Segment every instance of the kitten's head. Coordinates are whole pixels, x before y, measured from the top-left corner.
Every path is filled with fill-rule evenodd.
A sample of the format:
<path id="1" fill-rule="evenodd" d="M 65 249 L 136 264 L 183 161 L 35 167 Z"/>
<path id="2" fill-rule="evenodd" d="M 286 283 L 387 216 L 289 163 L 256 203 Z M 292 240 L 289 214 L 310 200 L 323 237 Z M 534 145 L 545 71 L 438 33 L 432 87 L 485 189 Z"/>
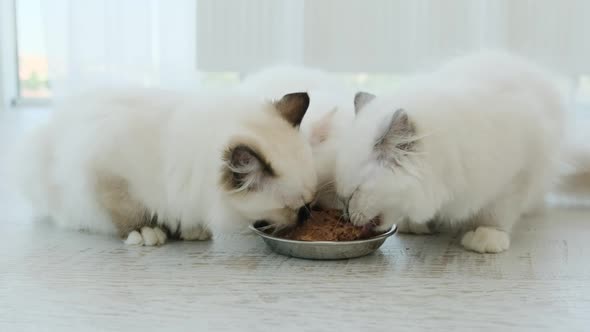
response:
<path id="1" fill-rule="evenodd" d="M 340 143 L 336 166 L 337 192 L 352 222 L 359 225 L 367 223 L 372 219 L 392 209 L 400 212 L 404 210 L 405 194 L 416 180 L 412 172 L 411 158 L 417 147 L 415 126 L 404 109 L 390 108 L 387 101 L 383 102 L 371 94 L 360 92 L 355 97 L 355 108 L 356 118 Z"/>
<path id="2" fill-rule="evenodd" d="M 293 224 L 307 216 L 309 205 L 315 198 L 317 179 L 310 147 L 299 132 L 299 126 L 308 108 L 309 100 L 307 93 L 292 93 L 285 96 L 279 100 L 266 105 L 264 110 L 246 119 L 241 134 L 232 137 L 223 154 L 223 164 L 221 172 L 221 185 L 230 205 L 247 220 L 252 221 L 263 220 L 271 224 L 286 225 Z"/>

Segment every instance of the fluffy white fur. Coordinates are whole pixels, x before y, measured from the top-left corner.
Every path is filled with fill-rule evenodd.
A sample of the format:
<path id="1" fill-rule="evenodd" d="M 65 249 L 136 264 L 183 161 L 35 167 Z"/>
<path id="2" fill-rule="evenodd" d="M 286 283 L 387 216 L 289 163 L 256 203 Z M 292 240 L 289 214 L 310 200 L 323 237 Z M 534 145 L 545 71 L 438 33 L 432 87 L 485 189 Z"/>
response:
<path id="1" fill-rule="evenodd" d="M 261 219 L 280 224 L 289 224 L 296 221 L 298 209 L 305 203 L 311 201 L 315 193 L 317 181 L 309 146 L 296 127 L 280 116 L 271 102 L 245 95 L 217 96 L 188 96 L 153 90 L 130 90 L 116 93 L 111 92 L 90 94 L 71 99 L 63 104 L 48 124 L 37 130 L 27 142 L 21 171 L 26 191 L 38 216 L 48 216 L 64 227 L 107 233 L 118 232 L 111 217 L 97 199 L 96 186 L 105 175 L 110 179 L 123 179 L 128 186 L 129 195 L 152 216 L 157 216 L 157 225 L 145 225 L 128 234 L 127 243 L 153 245 L 165 243 L 166 234 L 158 227 L 162 226 L 183 239 L 203 240 L 211 236 L 209 229 L 235 225 L 241 225 Z M 256 146 L 275 171 L 275 177 L 259 179 L 258 187 L 250 191 L 228 190 L 222 182 L 222 174 L 232 167 L 223 157 L 232 143 L 243 142 Z M 240 157 L 245 164 L 244 173 L 260 166 L 259 161 Z"/>
<path id="2" fill-rule="evenodd" d="M 354 110 L 351 102 L 355 93 L 346 86 L 346 85 L 330 74 L 319 69 L 289 65 L 279 65 L 266 68 L 247 77 L 241 85 L 243 91 L 268 98 L 276 99 L 289 92 L 302 91 L 307 92 L 310 96 L 310 106 L 301 124 L 301 131 L 311 145 L 315 168 L 318 178 L 318 205 L 335 208 L 340 206 L 340 201 L 336 199 L 334 184 L 334 176 L 337 145 L 341 138 L 340 136 L 354 118 Z"/>
<path id="3" fill-rule="evenodd" d="M 497 53 L 481 53 L 457 59 L 431 74 L 417 77 L 390 96 L 379 96 L 360 105 L 355 121 L 340 145 L 337 166 L 337 187 L 339 195 L 347 204 L 348 213 L 355 224 L 363 224 L 380 215 L 383 229 L 397 223 L 403 232 L 429 233 L 437 223 L 459 226 L 466 230 L 461 243 L 467 249 L 483 253 L 496 253 L 508 249 L 510 242 L 509 235 L 515 221 L 543 204 L 545 194 L 555 181 L 561 156 L 565 106 L 562 94 L 552 79 L 541 69 L 519 58 Z"/>

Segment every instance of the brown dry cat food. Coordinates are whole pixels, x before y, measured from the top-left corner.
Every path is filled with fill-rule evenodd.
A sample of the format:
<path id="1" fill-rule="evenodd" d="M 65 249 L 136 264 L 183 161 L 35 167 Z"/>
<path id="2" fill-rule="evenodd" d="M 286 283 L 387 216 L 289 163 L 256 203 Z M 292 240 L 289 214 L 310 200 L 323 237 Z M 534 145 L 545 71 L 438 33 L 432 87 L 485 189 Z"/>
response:
<path id="1" fill-rule="evenodd" d="M 280 237 L 293 240 L 308 241 L 351 241 L 369 238 L 380 233 L 373 231 L 370 225 L 363 227 L 354 225 L 344 219 L 341 210 L 329 209 L 327 210 L 313 210 L 310 218 L 299 225 L 293 228 L 286 230 L 279 234 Z"/>

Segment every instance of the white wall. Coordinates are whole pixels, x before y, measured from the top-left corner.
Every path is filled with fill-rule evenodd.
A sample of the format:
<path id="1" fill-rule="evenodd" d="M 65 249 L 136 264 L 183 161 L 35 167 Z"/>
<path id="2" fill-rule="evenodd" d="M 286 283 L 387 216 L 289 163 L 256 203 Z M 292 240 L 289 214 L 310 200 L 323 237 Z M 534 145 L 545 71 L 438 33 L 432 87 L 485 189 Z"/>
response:
<path id="1" fill-rule="evenodd" d="M 590 1 L 580 0 L 347 0 L 256 0 L 239 2 L 230 0 L 199 0 L 197 20 L 198 30 L 198 62 L 200 70 L 222 70 L 241 71 L 274 62 L 296 61 L 335 71 L 401 72 L 416 69 L 453 55 L 481 48 L 504 48 L 523 54 L 568 73 L 577 74 L 590 72 L 590 39 L 586 36 L 590 28 Z"/>
<path id="2" fill-rule="evenodd" d="M 198 88 L 202 72 L 236 72 L 247 73 L 272 64 L 281 63 L 302 64 L 340 72 L 402 73 L 422 69 L 447 57 L 481 48 L 500 47 L 526 55 L 571 76 L 590 74 L 590 39 L 585 35 L 590 29 L 590 0 L 294 0 L 99 0 L 93 1 L 54 0 L 41 2 L 45 18 L 53 96 L 61 90 L 70 92 L 96 81 L 110 85 L 118 82 L 181 88 Z M 4 5 L 12 1 L 0 1 Z"/>
<path id="3" fill-rule="evenodd" d="M 197 68 L 207 71 L 248 71 L 277 62 L 302 63 L 304 46 L 304 0 L 250 0 L 246 1 L 224 0 L 199 0 L 197 8 Z"/>

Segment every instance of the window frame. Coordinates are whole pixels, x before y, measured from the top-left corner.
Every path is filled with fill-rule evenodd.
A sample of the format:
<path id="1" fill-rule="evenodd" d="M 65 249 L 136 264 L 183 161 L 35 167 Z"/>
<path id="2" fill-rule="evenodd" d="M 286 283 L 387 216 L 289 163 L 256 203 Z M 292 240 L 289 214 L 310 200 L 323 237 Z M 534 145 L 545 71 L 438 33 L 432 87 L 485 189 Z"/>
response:
<path id="1" fill-rule="evenodd" d="M 0 1 L 0 112 L 22 108 L 43 108 L 50 105 L 52 98 L 22 98 L 20 91 L 21 89 L 19 75 L 19 71 L 20 65 L 18 55 L 18 36 L 17 7 L 16 0 L 7 0 L 5 1 Z"/>
<path id="2" fill-rule="evenodd" d="M 6 1 L 0 1 L 0 104 L 0 111 L 4 111 L 10 109 L 18 104 L 19 91 L 18 72 L 18 50 L 16 28 L 16 0 L 10 0 Z"/>

